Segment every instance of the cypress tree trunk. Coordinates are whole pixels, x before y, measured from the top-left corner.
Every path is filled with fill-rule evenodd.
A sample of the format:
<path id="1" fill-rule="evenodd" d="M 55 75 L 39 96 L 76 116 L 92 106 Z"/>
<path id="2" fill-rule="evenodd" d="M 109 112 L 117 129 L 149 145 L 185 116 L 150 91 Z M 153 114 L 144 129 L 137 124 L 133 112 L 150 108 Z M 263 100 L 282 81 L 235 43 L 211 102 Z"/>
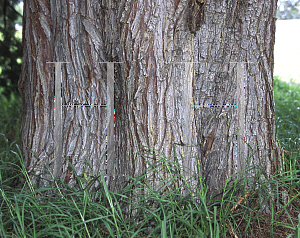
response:
<path id="1" fill-rule="evenodd" d="M 268 177 L 276 172 L 275 165 L 281 165 L 275 131 L 273 80 L 275 18 L 277 1 L 211 1 L 207 0 L 204 6 L 195 7 L 196 2 L 190 4 L 186 1 L 157 1 L 153 2 L 143 1 L 127 1 L 120 22 L 121 41 L 120 56 L 125 63 L 121 65 L 127 94 L 125 105 L 129 119 L 128 142 L 129 158 L 133 158 L 139 144 L 149 146 L 171 158 L 174 154 L 172 149 L 174 142 L 183 143 L 189 146 L 201 143 L 200 153 L 189 154 L 197 148 L 177 146 L 175 154 L 184 153 L 183 159 L 180 163 L 188 168 L 185 172 L 187 180 L 195 173 L 200 174 L 208 187 L 209 196 L 224 185 L 227 178 L 251 165 L 261 166 Z M 142 156 L 137 156 L 135 167 L 135 174 L 141 174 L 144 169 L 149 167 Z M 157 186 L 162 180 L 157 175 L 151 179 L 153 187 Z M 171 178 L 165 167 L 162 178 Z M 148 156 L 153 165 L 159 158 Z M 195 185 L 197 181 L 197 177 L 191 180 L 191 185 Z M 195 61 L 190 64 L 178 63 Z M 187 188 L 181 193 L 188 193 Z M 199 172 L 198 165 L 202 168 Z"/>
<path id="2" fill-rule="evenodd" d="M 97 2 L 77 1 L 24 1 L 23 42 L 24 53 L 22 68 L 22 74 L 19 81 L 19 89 L 21 93 L 23 105 L 21 133 L 22 137 L 21 147 L 25 163 L 29 171 L 48 179 L 52 177 L 44 170 L 47 165 L 55 177 L 60 177 L 67 183 L 74 184 L 73 173 L 70 164 L 72 164 L 79 176 L 83 176 L 85 166 L 87 175 L 99 174 L 100 169 L 106 175 L 113 171 L 107 171 L 106 160 L 107 110 L 105 106 L 109 104 L 107 94 L 107 63 L 98 63 L 111 61 L 114 56 L 111 50 L 116 48 L 110 44 L 112 24 L 110 20 L 110 14 L 103 5 Z M 60 79 L 58 64 L 48 62 L 69 62 L 61 64 L 61 78 L 62 82 L 61 93 L 61 104 L 70 106 L 55 107 L 54 96 L 59 91 Z M 33 180 L 37 187 L 47 186 L 33 176 Z M 55 131 L 61 124 L 61 133 Z M 54 117 L 61 114 L 62 121 Z M 60 100 L 60 95 L 56 95 L 56 102 Z M 97 105 L 95 106 L 82 106 L 84 105 Z M 108 170 L 112 170 L 111 166 Z M 110 189 L 110 184 L 107 180 Z"/>
<path id="3" fill-rule="evenodd" d="M 184 0 L 128 1 L 51 1 L 33 0 L 24 2 L 23 40 L 24 54 L 22 64 L 22 73 L 19 83 L 23 103 L 22 126 L 22 151 L 28 170 L 49 178 L 41 169 L 47 164 L 57 177 L 62 177 L 66 183 L 72 184 L 71 163 L 79 175 L 83 175 L 84 159 L 92 165 L 86 174 L 104 172 L 108 187 L 112 190 L 113 182 L 117 181 L 116 191 L 120 190 L 128 177 L 141 175 L 161 158 L 153 155 L 142 156 L 136 152 L 160 152 L 173 161 L 175 153 L 184 168 L 183 174 L 194 190 L 200 176 L 204 179 L 210 196 L 225 184 L 227 178 L 250 165 L 261 165 L 268 176 L 276 172 L 276 165 L 281 165 L 275 131 L 273 80 L 275 21 L 277 1 L 226 0 L 188 1 Z M 46 61 L 70 62 L 61 64 L 63 93 L 62 104 L 104 104 L 108 107 L 62 107 L 62 138 L 55 138 L 53 95 L 55 90 L 53 63 L 47 65 Z M 112 109 L 111 82 L 114 74 L 115 81 L 113 93 L 115 113 L 115 152 L 108 153 L 107 170 L 105 160 L 99 161 L 106 151 L 106 134 L 110 134 L 108 141 L 112 146 L 111 131 Z M 154 165 L 162 169 L 161 174 L 153 173 L 148 178 L 152 187 L 157 187 L 163 179 L 172 177 L 165 166 Z M 61 157 L 53 156 L 60 153 L 56 146 L 61 145 Z M 180 193 L 189 193 L 185 186 Z M 44 186 L 37 179 L 36 186 Z M 141 149 L 140 144 L 151 149 Z M 97 62 L 119 62 L 111 64 Z M 177 180 L 178 186 L 184 182 Z"/>

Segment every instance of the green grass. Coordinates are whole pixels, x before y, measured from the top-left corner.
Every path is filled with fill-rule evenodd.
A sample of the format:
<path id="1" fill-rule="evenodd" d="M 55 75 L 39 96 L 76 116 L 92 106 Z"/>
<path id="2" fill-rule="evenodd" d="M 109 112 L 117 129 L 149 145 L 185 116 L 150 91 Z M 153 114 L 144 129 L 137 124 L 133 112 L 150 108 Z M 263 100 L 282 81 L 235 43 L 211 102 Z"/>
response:
<path id="1" fill-rule="evenodd" d="M 74 172 L 75 178 L 79 185 L 76 189 L 69 187 L 61 180 L 53 180 L 55 186 L 51 188 L 36 188 L 31 184 L 18 148 L 20 101 L 17 97 L 12 97 L 8 100 L 1 98 L 0 111 L 1 118 L 0 153 L 0 236 L 5 237 L 176 237 L 247 237 L 263 237 L 257 235 L 259 229 L 268 229 L 269 234 L 274 237 L 281 237 L 276 235 L 279 228 L 284 229 L 288 234 L 295 233 L 297 223 L 291 209 L 299 214 L 299 141 L 300 115 L 297 102 L 300 92 L 299 85 L 282 83 L 277 76 L 274 84 L 275 92 L 277 133 L 279 142 L 284 151 L 286 172 L 281 175 L 262 179 L 263 174 L 261 169 L 257 166 L 248 167 L 233 183 L 229 183 L 230 177 L 222 190 L 222 197 L 218 200 L 209 199 L 207 195 L 207 188 L 200 177 L 198 181 L 197 191 L 191 191 L 186 196 L 180 195 L 180 188 L 175 181 L 180 177 L 189 187 L 189 184 L 181 174 L 182 167 L 173 159 L 167 158 L 163 155 L 155 153 L 161 160 L 154 164 L 149 164 L 150 168 L 146 173 L 157 170 L 159 164 L 163 164 L 173 176 L 163 181 L 159 188 L 152 189 L 143 178 L 144 174 L 137 178 L 131 178 L 121 191 L 115 193 L 108 190 L 102 174 L 89 178 L 81 178 Z M 270 216 L 266 217 L 258 212 L 262 207 L 268 207 L 270 211 Z M 245 191 L 245 183 L 250 180 L 257 185 L 249 191 Z M 287 193 L 291 196 L 288 204 L 283 205 L 282 196 Z M 251 177 L 242 177 L 244 173 L 253 169 L 257 172 Z M 97 191 L 90 191 L 91 186 L 97 181 L 101 184 Z M 145 196 L 138 190 L 143 187 L 149 193 Z M 142 155 L 147 159 L 149 154 Z M 9 141 L 4 135 L 9 135 Z"/>

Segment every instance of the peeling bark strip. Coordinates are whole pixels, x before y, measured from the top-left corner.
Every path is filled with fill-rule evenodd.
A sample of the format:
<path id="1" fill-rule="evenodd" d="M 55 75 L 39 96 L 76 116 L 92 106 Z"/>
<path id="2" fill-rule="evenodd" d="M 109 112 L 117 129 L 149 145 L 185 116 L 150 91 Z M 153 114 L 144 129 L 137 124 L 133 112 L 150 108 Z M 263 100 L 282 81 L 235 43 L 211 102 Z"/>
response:
<path id="1" fill-rule="evenodd" d="M 201 25 L 205 20 L 205 14 L 204 9 L 206 0 L 190 0 L 189 3 L 189 10 L 188 21 L 189 29 L 191 33 L 195 34 L 195 32 L 199 30 L 199 28 Z"/>
<path id="2" fill-rule="evenodd" d="M 238 121 L 238 142 L 237 140 L 238 149 L 237 151 L 239 152 L 237 164 L 238 168 L 236 169 L 239 171 L 243 170 L 245 167 L 245 151 L 244 147 L 245 141 L 244 143 L 245 135 L 245 93 L 244 84 L 245 86 L 244 79 L 245 81 L 244 74 L 244 62 L 240 62 L 238 63 L 237 64 L 237 97 L 238 113 L 237 117 Z"/>
<path id="3" fill-rule="evenodd" d="M 54 130 L 54 140 L 55 144 L 54 151 L 54 158 L 56 162 L 54 166 L 53 174 L 55 178 L 60 176 L 61 174 L 60 172 L 62 164 L 62 155 L 63 151 L 62 144 L 63 143 L 62 132 L 61 125 L 62 127 L 62 110 L 61 103 L 62 105 L 61 94 L 61 63 L 55 63 L 55 73 L 56 71 L 55 78 L 55 101 L 54 105 L 55 109 Z"/>
<path id="4" fill-rule="evenodd" d="M 107 66 L 107 165 L 106 174 L 114 174 L 114 161 L 115 157 L 114 150 L 114 63 L 108 63 Z"/>
<path id="5" fill-rule="evenodd" d="M 114 100 L 114 63 L 123 63 L 121 62 L 100 62 L 103 63 L 107 63 L 107 143 L 106 172 L 106 176 L 121 176 L 121 174 L 117 175 L 116 173 L 115 175 L 115 154 L 114 123 L 114 107 L 115 109 Z"/>
<path id="6" fill-rule="evenodd" d="M 183 138 L 183 142 L 190 146 L 192 142 L 192 114 L 193 116 L 192 107 L 193 97 L 192 93 L 193 75 L 193 63 L 188 62 L 190 63 L 185 63 L 185 70 L 184 89 L 183 93 L 184 105 L 184 121 L 185 125 Z M 192 152 L 191 147 L 185 147 L 185 148 L 184 173 L 185 177 L 187 178 L 191 175 L 189 170 L 191 161 Z"/>
<path id="7" fill-rule="evenodd" d="M 246 78 L 244 72 L 245 68 L 245 64 L 251 63 L 253 62 L 229 62 L 232 63 L 236 63 L 237 65 L 237 81 L 236 83 L 237 87 L 236 91 L 237 109 L 237 124 L 236 122 L 237 127 L 236 131 L 237 137 L 236 146 L 237 144 L 237 150 L 238 154 L 236 154 L 237 157 L 235 163 L 235 173 L 244 169 L 245 169 L 246 165 L 246 161 L 245 146 L 246 137 L 245 130 L 245 120 L 246 116 L 245 109 L 245 92 Z"/>
<path id="8" fill-rule="evenodd" d="M 48 63 L 54 63 L 55 65 L 55 97 L 54 108 L 55 112 L 54 117 L 54 156 L 53 160 L 55 161 L 54 166 L 53 172 L 53 176 L 56 178 L 61 176 L 62 172 L 62 165 L 63 165 L 62 161 L 63 147 L 62 126 L 62 92 L 61 94 L 62 86 L 61 64 L 64 63 L 70 63 L 68 62 L 45 62 Z"/>

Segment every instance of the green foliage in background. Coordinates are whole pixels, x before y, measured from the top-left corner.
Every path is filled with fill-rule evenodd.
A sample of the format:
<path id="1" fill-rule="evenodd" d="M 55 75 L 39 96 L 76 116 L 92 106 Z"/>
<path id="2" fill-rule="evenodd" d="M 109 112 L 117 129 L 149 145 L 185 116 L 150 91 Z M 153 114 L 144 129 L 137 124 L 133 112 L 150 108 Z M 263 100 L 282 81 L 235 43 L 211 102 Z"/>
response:
<path id="1" fill-rule="evenodd" d="M 17 24 L 22 25 L 22 9 L 17 5 L 23 1 L 17 0 L 0 0 L 0 64 L 0 87 L 4 88 L 4 93 L 7 97 L 12 92 L 18 94 L 17 87 L 18 80 L 21 72 L 22 48 L 22 37 L 20 33 L 16 30 L 15 25 Z"/>
<path id="2" fill-rule="evenodd" d="M 280 146 L 284 149 L 290 151 L 295 151 L 299 150 L 300 138 L 300 91 L 300 84 L 294 83 L 293 79 L 289 83 L 280 80 L 280 77 L 276 76 L 274 78 L 274 92 L 275 102 L 276 128 L 277 136 Z"/>
<path id="3" fill-rule="evenodd" d="M 0 133 L 4 134 L 6 137 L 8 141 L 8 143 L 17 142 L 15 143 L 20 144 L 20 137 L 19 139 L 20 131 L 20 119 L 22 104 L 21 98 L 19 94 L 15 95 L 12 91 L 8 98 L 6 96 L 2 94 L 4 90 L 0 87 Z"/>
<path id="4" fill-rule="evenodd" d="M 277 7 L 278 5 L 277 14 L 277 18 L 281 20 L 286 19 L 300 19 L 300 0 L 278 0 Z"/>

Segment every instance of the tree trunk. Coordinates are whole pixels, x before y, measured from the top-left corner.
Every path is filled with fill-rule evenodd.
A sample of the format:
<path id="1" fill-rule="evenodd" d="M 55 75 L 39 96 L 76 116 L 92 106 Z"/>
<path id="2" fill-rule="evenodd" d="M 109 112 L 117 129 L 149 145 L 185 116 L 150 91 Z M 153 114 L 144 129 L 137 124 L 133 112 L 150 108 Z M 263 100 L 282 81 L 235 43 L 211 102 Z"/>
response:
<path id="1" fill-rule="evenodd" d="M 115 47 L 110 44 L 113 40 L 111 36 L 112 23 L 110 21 L 110 14 L 102 4 L 82 1 L 34 1 L 24 1 L 23 44 L 24 52 L 22 68 L 22 74 L 19 81 L 19 89 L 21 93 L 23 106 L 21 131 L 22 137 L 21 149 L 28 171 L 45 178 L 50 179 L 51 175 L 44 170 L 47 165 L 55 177 L 61 177 L 66 183 L 74 184 L 73 174 L 70 164 L 74 166 L 78 175 L 82 177 L 84 168 L 86 165 L 86 175 L 99 174 L 100 169 L 106 175 L 111 173 L 105 164 L 107 125 L 107 107 L 108 102 L 107 91 L 107 66 L 105 62 L 112 61 L 115 53 Z M 60 90 L 62 95 L 61 103 L 68 106 L 55 107 L 54 95 Z M 43 181 L 32 176 L 33 181 L 37 187 L 46 186 Z M 60 81 L 59 64 L 49 62 L 70 62 L 68 63 L 61 63 L 62 89 L 60 89 Z M 61 116 L 61 132 L 59 132 L 60 120 L 54 117 L 54 110 L 56 115 Z M 60 100 L 60 95 L 57 94 L 56 103 Z M 111 183 L 108 183 L 109 189 L 111 189 Z M 83 104 L 94 106 L 83 106 Z M 91 164 L 89 168 L 87 161 Z M 105 176 L 106 181 L 109 176 Z"/>
<path id="2" fill-rule="evenodd" d="M 217 1 L 207 0 L 204 8 L 205 20 L 195 35 L 191 32 L 197 24 L 193 22 L 197 15 L 186 1 L 172 1 L 158 0 L 153 2 L 143 1 L 126 1 L 120 22 L 120 61 L 124 62 L 121 66 L 123 70 L 121 75 L 127 94 L 125 102 L 128 119 L 128 158 L 133 158 L 140 144 L 148 146 L 173 159 L 173 144 L 182 142 L 188 146 L 201 144 L 200 154 L 189 152 L 196 152 L 196 148 L 176 146 L 176 154 L 184 154 L 180 163 L 188 168 L 184 173 L 187 180 L 195 174 L 201 175 L 208 187 L 209 197 L 215 191 L 225 185 L 226 178 L 251 165 L 259 165 L 268 176 L 276 172 L 275 165 L 280 165 L 279 149 L 276 139 L 275 126 L 273 82 L 273 68 L 274 60 L 273 53 L 275 30 L 276 0 L 255 2 L 248 0 Z M 147 156 L 151 164 L 146 164 L 145 157 L 137 155 L 133 173 L 140 174 L 160 158 L 152 156 Z M 171 177 L 165 166 L 161 178 L 154 174 L 151 178 L 153 188 L 163 179 Z M 197 176 L 190 180 L 191 187 L 195 188 Z M 181 193 L 188 193 L 185 188 Z M 193 62 L 189 64 L 180 62 Z"/>
<path id="3" fill-rule="evenodd" d="M 103 170 L 109 189 L 113 190 L 113 182 L 117 181 L 115 191 L 119 191 L 130 176 L 136 177 L 142 174 L 161 158 L 148 154 L 157 151 L 174 161 L 175 152 L 184 169 L 183 174 L 188 180 L 195 175 L 189 182 L 193 191 L 200 176 L 209 188 L 209 195 L 224 185 L 227 178 L 250 165 L 261 165 L 268 176 L 274 173 L 280 161 L 275 129 L 273 85 L 273 53 L 275 30 L 276 1 L 259 0 L 199 1 L 191 3 L 186 0 L 126 1 L 62 1 L 24 0 L 23 39 L 24 54 L 22 62 L 22 73 L 19 83 L 23 103 L 22 122 L 22 153 L 28 170 L 45 178 L 51 177 L 42 170 L 46 164 L 56 177 L 60 177 L 68 184 L 74 183 L 69 162 L 75 167 L 78 175 L 82 175 L 86 159 L 92 165 L 85 174 L 91 175 Z M 62 104 L 98 104 L 92 107 L 62 107 L 62 136 L 55 139 L 55 126 L 59 126 L 58 118 L 54 119 L 54 92 L 59 92 L 58 75 L 54 78 L 54 65 L 45 61 L 61 62 L 62 71 Z M 106 170 L 105 160 L 100 161 L 106 150 L 106 134 L 110 134 L 107 147 L 112 144 L 112 132 L 111 95 L 115 97 L 115 155 L 108 153 Z M 159 185 L 163 179 L 171 177 L 164 163 L 161 173 L 152 173 L 148 178 L 153 188 Z M 106 90 L 112 90 L 113 65 L 115 70 L 115 89 L 113 93 Z M 47 186 L 38 180 L 34 180 L 37 186 Z M 149 152 L 145 157 L 136 152 Z M 180 193 L 189 193 L 185 186 Z M 150 147 L 146 151 L 140 145 Z M 119 62 L 113 64 L 97 62 Z M 180 186 L 184 181 L 176 181 Z M 203 5 L 195 7 L 200 1 Z M 56 104 L 60 101 L 56 95 Z M 57 146 L 62 145 L 61 151 Z"/>

